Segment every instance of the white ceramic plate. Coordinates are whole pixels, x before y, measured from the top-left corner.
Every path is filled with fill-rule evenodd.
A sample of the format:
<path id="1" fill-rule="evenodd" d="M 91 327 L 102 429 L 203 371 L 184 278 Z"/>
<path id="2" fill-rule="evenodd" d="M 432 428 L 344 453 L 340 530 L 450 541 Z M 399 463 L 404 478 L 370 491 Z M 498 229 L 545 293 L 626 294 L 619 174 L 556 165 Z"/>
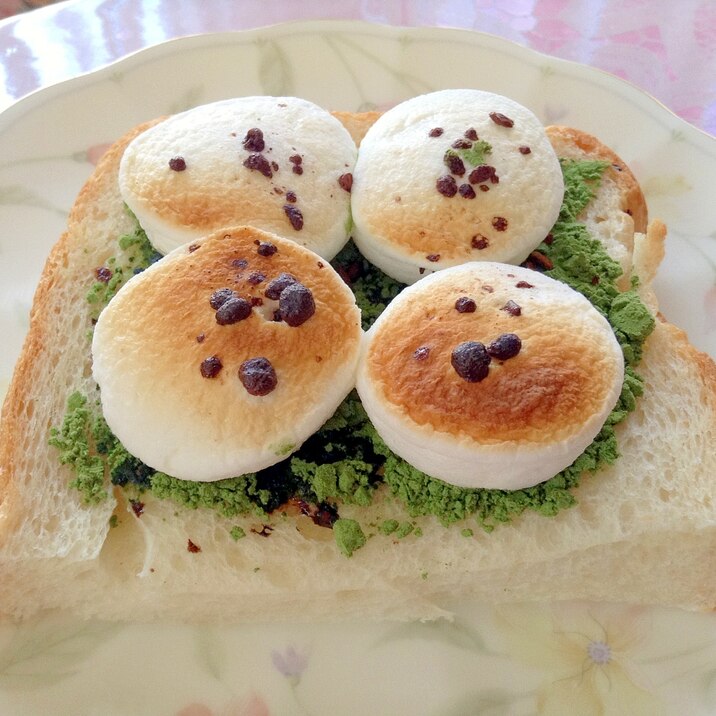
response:
<path id="1" fill-rule="evenodd" d="M 517 606 L 501 609 L 458 603 L 456 622 L 425 625 L 358 624 L 216 628 L 89 624 L 52 620 L 0 629 L 0 713 L 151 714 L 262 716 L 269 714 L 534 714 L 556 703 L 568 714 L 712 714 L 716 712 L 716 618 L 670 610 L 587 604 Z M 448 87 L 477 87 L 504 93 L 530 107 L 546 123 L 565 123 L 596 134 L 629 162 L 645 190 L 652 214 L 669 225 L 667 256 L 656 283 L 663 311 L 670 320 L 685 328 L 696 345 L 716 356 L 716 141 L 681 120 L 643 92 L 600 71 L 542 55 L 491 36 L 458 30 L 400 29 L 363 24 L 330 22 L 290 24 L 247 32 L 183 38 L 144 50 L 104 69 L 39 91 L 0 114 L 0 397 L 4 393 L 25 332 L 32 295 L 46 255 L 64 227 L 67 212 L 103 147 L 138 122 L 217 99 L 243 94 L 294 94 L 331 108 L 354 110 L 385 107 L 417 93 Z"/>

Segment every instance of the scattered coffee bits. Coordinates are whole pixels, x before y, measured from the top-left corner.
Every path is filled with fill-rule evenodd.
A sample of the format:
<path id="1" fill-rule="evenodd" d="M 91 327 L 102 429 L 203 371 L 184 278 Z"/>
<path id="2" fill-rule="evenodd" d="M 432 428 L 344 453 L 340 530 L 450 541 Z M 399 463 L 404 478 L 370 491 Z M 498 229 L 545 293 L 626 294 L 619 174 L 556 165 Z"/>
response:
<path id="1" fill-rule="evenodd" d="M 497 231 L 505 231 L 508 227 L 508 222 L 506 218 L 499 216 L 497 216 L 492 218 L 492 224 L 493 228 Z"/>
<path id="2" fill-rule="evenodd" d="M 522 311 L 521 306 L 512 300 L 508 300 L 507 303 L 499 310 L 502 310 L 513 316 L 520 316 Z"/>
<path id="3" fill-rule="evenodd" d="M 436 188 L 439 193 L 447 197 L 454 197 L 458 190 L 457 184 L 453 176 L 447 175 L 442 175 L 436 182 Z"/>
<path id="4" fill-rule="evenodd" d="M 187 250 L 190 254 L 194 252 L 200 248 L 200 244 L 195 243 L 191 243 L 187 248 Z"/>
<path id="5" fill-rule="evenodd" d="M 473 188 L 470 184 L 461 184 L 458 190 L 459 194 L 464 198 L 469 199 L 473 199 L 477 196 Z"/>
<path id="6" fill-rule="evenodd" d="M 472 142 L 464 138 L 459 139 L 454 141 L 451 145 L 452 148 L 457 149 L 468 149 L 472 147 Z"/>
<path id="7" fill-rule="evenodd" d="M 442 127 L 438 127 L 431 129 L 429 132 L 429 136 L 434 138 L 442 135 L 444 131 Z"/>
<path id="8" fill-rule="evenodd" d="M 293 229 L 297 231 L 301 230 L 303 227 L 304 221 L 302 213 L 298 208 L 289 204 L 285 204 L 283 209 Z"/>
<path id="9" fill-rule="evenodd" d="M 257 171 L 269 179 L 274 175 L 269 161 L 261 153 L 254 153 L 249 155 L 243 163 L 244 166 L 253 171 Z"/>
<path id="10" fill-rule="evenodd" d="M 111 278 L 113 274 L 112 270 L 107 267 L 103 266 L 96 269 L 95 274 L 97 281 L 104 283 L 108 283 Z"/>
<path id="11" fill-rule="evenodd" d="M 455 303 L 455 309 L 460 313 L 472 313 L 476 311 L 476 304 L 474 300 L 466 296 L 458 298 Z"/>
<path id="12" fill-rule="evenodd" d="M 279 297 L 279 311 L 282 320 L 292 327 L 297 327 L 303 324 L 315 314 L 315 303 L 312 292 L 305 286 L 299 282 L 294 282 L 282 290 Z"/>
<path id="13" fill-rule="evenodd" d="M 444 156 L 444 162 L 452 174 L 459 176 L 463 176 L 466 170 L 464 163 L 461 158 L 449 150 Z"/>
<path id="14" fill-rule="evenodd" d="M 292 166 L 292 171 L 294 174 L 301 175 L 303 174 L 303 167 L 300 165 L 296 164 Z"/>
<path id="15" fill-rule="evenodd" d="M 245 259 L 234 259 L 231 263 L 232 266 L 241 269 L 246 268 L 248 265 L 248 261 Z"/>
<path id="16" fill-rule="evenodd" d="M 250 273 L 246 280 L 249 284 L 253 285 L 257 285 L 261 283 L 266 279 L 266 275 L 261 272 L 255 271 Z"/>
<path id="17" fill-rule="evenodd" d="M 268 242 L 259 242 L 257 250 L 257 253 L 262 256 L 267 257 L 274 255 L 278 250 L 276 246 L 272 243 Z"/>
<path id="18" fill-rule="evenodd" d="M 243 147 L 248 151 L 257 153 L 264 151 L 265 145 L 264 136 L 262 130 L 255 128 L 251 128 L 247 132 L 243 142 Z"/>
<path id="19" fill-rule="evenodd" d="M 295 203 L 297 200 L 297 196 L 295 192 L 290 190 L 286 192 L 286 201 L 290 203 Z"/>
<path id="20" fill-rule="evenodd" d="M 190 539 L 188 539 L 187 544 L 187 550 L 192 553 L 197 553 L 201 552 L 201 547 L 196 544 Z"/>
<path id="21" fill-rule="evenodd" d="M 294 165 L 301 165 L 302 163 L 302 158 L 299 154 L 295 154 L 289 157 L 289 161 Z"/>
<path id="22" fill-rule="evenodd" d="M 215 355 L 214 355 L 203 360 L 200 366 L 201 375 L 205 378 L 210 379 L 216 377 L 223 367 L 221 360 Z"/>
<path id="23" fill-rule="evenodd" d="M 199 343 L 203 343 L 206 337 L 204 333 L 201 333 L 196 336 L 196 342 Z"/>
<path id="24" fill-rule="evenodd" d="M 520 352 L 522 345 L 521 339 L 515 333 L 507 333 L 501 335 L 489 344 L 486 349 L 488 354 L 493 358 L 504 361 L 514 357 Z"/>
<path id="25" fill-rule="evenodd" d="M 265 396 L 274 390 L 277 385 L 277 375 L 270 361 L 264 357 L 257 357 L 244 361 L 239 368 L 239 379 L 249 394 L 256 396 Z"/>
<path id="26" fill-rule="evenodd" d="M 518 150 L 521 154 L 526 155 L 530 154 L 532 149 L 528 146 L 524 145 L 523 146 L 519 146 Z"/>
<path id="27" fill-rule="evenodd" d="M 288 273 L 282 273 L 277 277 L 269 282 L 265 290 L 264 295 L 269 299 L 274 300 L 278 300 L 282 291 L 287 287 L 297 282 L 297 278 Z"/>
<path id="28" fill-rule="evenodd" d="M 499 183 L 499 178 L 496 174 L 496 170 L 494 166 L 483 164 L 481 164 L 471 171 L 468 177 L 468 181 L 472 184 L 480 184 L 489 181 L 494 184 Z"/>
<path id="29" fill-rule="evenodd" d="M 489 242 L 488 238 L 481 234 L 477 234 L 471 238 L 471 245 L 473 249 L 480 250 L 484 250 L 489 246 Z"/>
<path id="30" fill-rule="evenodd" d="M 427 260 L 434 263 L 439 261 L 440 259 L 440 254 L 431 254 L 426 256 Z"/>
<path id="31" fill-rule="evenodd" d="M 526 281 L 520 280 L 522 281 L 517 282 L 516 285 L 517 288 L 533 288 L 534 286 Z"/>
<path id="32" fill-rule="evenodd" d="M 489 372 L 489 367 L 491 358 L 482 342 L 471 341 L 460 343 L 452 352 L 451 357 L 451 363 L 457 374 L 467 382 L 479 382 L 486 378 Z"/>
<path id="33" fill-rule="evenodd" d="M 514 121 L 505 115 L 501 113 L 497 112 L 490 112 L 489 115 L 492 121 L 500 126 L 510 128 L 514 126 Z"/>
<path id="34" fill-rule="evenodd" d="M 413 356 L 414 359 L 420 361 L 426 360 L 429 356 L 430 352 L 430 348 L 427 346 L 420 346 L 414 351 Z"/>
<path id="35" fill-rule="evenodd" d="M 250 302 L 240 297 L 232 297 L 222 304 L 216 312 L 215 317 L 216 322 L 220 325 L 230 325 L 246 319 L 251 315 L 252 309 Z"/>
<path id="36" fill-rule="evenodd" d="M 209 302 L 213 309 L 217 310 L 231 298 L 236 296 L 235 292 L 229 288 L 222 288 L 214 291 L 210 297 Z"/>
<path id="37" fill-rule="evenodd" d="M 175 156 L 170 159 L 168 163 L 169 167 L 172 171 L 180 172 L 185 171 L 187 167 L 186 162 L 184 158 L 180 156 Z"/>
<path id="38" fill-rule="evenodd" d="M 474 128 L 470 128 L 465 131 L 464 136 L 468 139 L 474 141 L 478 140 L 478 136 L 477 132 Z"/>
<path id="39" fill-rule="evenodd" d="M 353 177 L 352 173 L 345 173 L 338 178 L 338 182 L 342 189 L 349 193 L 351 192 L 353 183 Z"/>

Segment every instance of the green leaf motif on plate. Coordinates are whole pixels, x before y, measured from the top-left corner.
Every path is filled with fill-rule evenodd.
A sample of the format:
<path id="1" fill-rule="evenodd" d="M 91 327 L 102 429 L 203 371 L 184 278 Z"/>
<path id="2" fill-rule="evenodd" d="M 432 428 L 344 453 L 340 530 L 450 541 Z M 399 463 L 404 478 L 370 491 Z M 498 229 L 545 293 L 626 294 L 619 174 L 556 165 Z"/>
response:
<path id="1" fill-rule="evenodd" d="M 293 80 L 289 62 L 284 52 L 275 41 L 260 41 L 255 44 L 260 52 L 258 73 L 260 85 L 264 94 L 276 96 L 287 96 L 292 94 Z"/>
<path id="2" fill-rule="evenodd" d="M 427 640 L 472 652 L 488 655 L 498 655 L 498 653 L 489 648 L 480 634 L 471 626 L 458 620 L 450 621 L 442 619 L 429 622 L 411 622 L 399 625 L 388 630 L 375 645 L 385 644 L 404 639 Z"/>
<path id="3" fill-rule="evenodd" d="M 515 713 L 515 702 L 524 698 L 522 695 L 499 689 L 485 689 L 487 690 L 465 694 L 455 703 L 446 709 L 439 712 L 440 716 L 510 716 Z"/>
<path id="4" fill-rule="evenodd" d="M 195 636 L 195 640 L 197 656 L 197 663 L 203 666 L 209 674 L 221 682 L 221 676 L 222 664 L 229 663 L 224 644 L 217 628 L 206 626 L 200 626 L 196 628 Z"/>
<path id="5" fill-rule="evenodd" d="M 68 623 L 47 620 L 15 628 L 0 650 L 0 688 L 24 689 L 54 684 L 79 672 L 88 658 L 120 629 L 120 625 L 94 622 Z"/>
<path id="6" fill-rule="evenodd" d="M 29 206 L 49 211 L 65 218 L 68 212 L 53 204 L 37 193 L 22 185 L 18 184 L 0 186 L 0 205 L 6 205 Z"/>

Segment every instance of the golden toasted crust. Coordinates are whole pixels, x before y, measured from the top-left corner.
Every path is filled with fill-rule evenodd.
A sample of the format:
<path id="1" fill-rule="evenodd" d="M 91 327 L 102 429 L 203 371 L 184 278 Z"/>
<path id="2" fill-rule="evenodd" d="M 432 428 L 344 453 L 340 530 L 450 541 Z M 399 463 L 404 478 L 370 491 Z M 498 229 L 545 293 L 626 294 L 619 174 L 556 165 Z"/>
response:
<path id="1" fill-rule="evenodd" d="M 334 111 L 330 113 L 341 122 L 348 131 L 358 147 L 367 131 L 382 113 L 378 111 L 357 112 Z"/>
<path id="2" fill-rule="evenodd" d="M 76 233 L 80 224 L 89 220 L 102 220 L 104 216 L 100 197 L 112 192 L 116 184 L 116 170 L 125 147 L 134 137 L 161 120 L 157 119 L 135 127 L 111 146 L 101 159 L 92 175 L 82 188 L 70 212 L 67 229 L 53 247 L 44 266 L 34 297 L 30 317 L 30 326 L 6 396 L 2 408 L 2 418 L 0 422 L 0 506 L 4 501 L 12 498 L 15 464 L 18 453 L 16 443 L 28 418 L 27 411 L 33 409 L 27 405 L 33 402 L 31 387 L 39 382 L 37 377 L 39 372 L 47 370 L 46 364 L 48 352 L 54 340 L 55 321 L 52 308 L 55 301 L 54 291 L 70 267 L 70 255 L 77 248 L 74 244 Z M 57 306 L 54 310 L 67 310 L 67 307 Z M 4 530 L 0 521 L 0 533 Z"/>
<path id="3" fill-rule="evenodd" d="M 548 283 L 519 289 L 517 276 L 509 286 L 495 285 L 494 276 L 482 279 L 480 268 L 488 264 L 474 263 L 475 272 L 469 276 L 464 269 L 456 280 L 422 281 L 415 285 L 426 289 L 401 305 L 375 333 L 366 356 L 370 376 L 380 384 L 384 396 L 419 425 L 428 425 L 440 432 L 466 436 L 485 444 L 498 444 L 504 441 L 537 443 L 559 440 L 604 408 L 605 397 L 622 378 L 621 365 L 614 362 L 619 350 L 602 318 L 585 311 L 585 299 L 570 292 L 563 299 L 543 296 L 553 282 L 541 276 L 534 284 Z M 516 333 L 523 344 L 519 354 L 505 361 L 493 360 L 486 378 L 479 382 L 469 382 L 460 377 L 451 364 L 451 352 L 464 341 L 480 341 L 486 346 L 503 334 Z M 463 296 L 475 300 L 476 311 L 463 314 L 456 309 L 456 301 Z M 503 308 L 510 299 L 521 306 L 521 315 L 512 315 Z M 427 357 L 416 358 L 418 348 L 428 349 Z M 434 275 L 446 279 L 447 271 Z"/>
<path id="4" fill-rule="evenodd" d="M 546 127 L 547 135 L 559 157 L 572 157 L 581 153 L 585 158 L 610 161 L 611 166 L 606 173 L 619 187 L 621 191 L 621 202 L 620 209 L 631 216 L 634 222 L 634 231 L 643 234 L 646 230 L 648 218 L 647 206 L 643 193 L 635 176 L 622 159 L 610 148 L 588 133 L 569 127 L 553 125 Z"/>

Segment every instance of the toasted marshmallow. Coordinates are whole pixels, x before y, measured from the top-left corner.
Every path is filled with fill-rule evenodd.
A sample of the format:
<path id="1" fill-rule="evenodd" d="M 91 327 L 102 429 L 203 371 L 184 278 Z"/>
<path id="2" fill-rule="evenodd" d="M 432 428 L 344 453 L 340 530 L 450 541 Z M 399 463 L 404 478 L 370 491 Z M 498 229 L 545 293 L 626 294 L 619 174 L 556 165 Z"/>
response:
<path id="1" fill-rule="evenodd" d="M 294 451 L 329 418 L 354 385 L 361 340 L 360 312 L 349 288 L 327 262 L 314 253 L 289 240 L 249 227 L 220 231 L 174 251 L 128 281 L 101 313 L 92 342 L 93 375 L 101 390 L 102 411 L 109 426 L 130 453 L 155 469 L 185 480 L 211 481 L 256 471 L 281 460 Z"/>
<path id="2" fill-rule="evenodd" d="M 354 174 L 352 193 L 353 238 L 363 254 L 386 273 L 403 283 L 413 283 L 425 274 L 469 261 L 492 261 L 519 263 L 543 240 L 557 219 L 565 190 L 559 161 L 540 122 L 531 111 L 510 99 L 481 90 L 442 90 L 407 100 L 382 115 L 368 131 L 361 144 Z"/>
<path id="3" fill-rule="evenodd" d="M 547 480 L 572 463 L 594 439 L 620 396 L 624 373 L 623 354 L 608 322 L 586 298 L 563 283 L 528 269 L 492 262 L 473 262 L 434 273 L 398 294 L 366 334 L 356 384 L 364 406 L 377 431 L 393 451 L 424 473 L 460 487 L 517 490 Z"/>
<path id="4" fill-rule="evenodd" d="M 154 247 L 162 254 L 218 228 L 248 224 L 285 236 L 330 260 L 345 243 L 350 219 L 350 194 L 338 181 L 353 170 L 357 149 L 345 127 L 327 111 L 310 102 L 293 97 L 244 97 L 203 105 L 171 117 L 142 133 L 129 144 L 122 158 L 118 181 L 123 199 L 137 217 Z"/>

